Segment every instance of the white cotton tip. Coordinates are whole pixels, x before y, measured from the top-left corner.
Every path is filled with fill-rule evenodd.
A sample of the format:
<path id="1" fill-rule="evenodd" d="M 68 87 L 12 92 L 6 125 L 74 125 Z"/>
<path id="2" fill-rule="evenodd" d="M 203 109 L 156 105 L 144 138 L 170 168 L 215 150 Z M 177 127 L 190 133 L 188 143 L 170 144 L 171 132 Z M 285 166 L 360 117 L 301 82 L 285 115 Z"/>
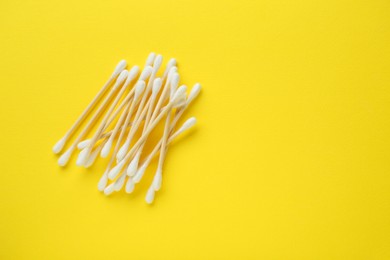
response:
<path id="1" fill-rule="evenodd" d="M 55 154 L 56 154 L 60 153 L 64 146 L 66 142 L 66 138 L 61 138 L 53 147 L 53 149 L 52 149 Z"/>
<path id="2" fill-rule="evenodd" d="M 117 160 L 117 161 L 121 161 L 125 156 L 128 150 L 130 144 L 126 139 L 126 142 L 124 144 L 119 150 L 116 156 Z"/>
<path id="3" fill-rule="evenodd" d="M 139 183 L 141 180 L 144 174 L 147 167 L 146 163 L 145 165 L 144 163 L 138 170 L 133 178 L 133 180 L 135 183 Z"/>
<path id="4" fill-rule="evenodd" d="M 146 203 L 151 204 L 153 203 L 155 196 L 155 191 L 153 187 L 154 186 L 150 186 L 150 187 L 147 192 L 145 199 Z"/>
<path id="5" fill-rule="evenodd" d="M 106 158 L 109 154 L 113 143 L 112 139 L 110 138 L 104 145 L 101 151 L 100 155 L 102 158 Z"/>
<path id="6" fill-rule="evenodd" d="M 127 70 L 123 70 L 119 75 L 116 82 L 116 86 L 118 86 L 125 81 L 128 75 L 128 71 Z"/>
<path id="7" fill-rule="evenodd" d="M 111 180 L 115 179 L 117 176 L 121 171 L 125 163 L 125 161 L 123 160 L 117 164 L 114 168 L 112 168 L 108 174 L 108 178 Z"/>
<path id="8" fill-rule="evenodd" d="M 99 149 L 97 149 L 93 151 L 89 157 L 85 165 L 84 166 L 85 168 L 89 168 L 95 161 L 99 153 Z"/>
<path id="9" fill-rule="evenodd" d="M 116 191 L 120 191 L 122 188 L 125 182 L 126 176 L 126 174 L 122 174 L 114 183 L 114 190 Z"/>
<path id="10" fill-rule="evenodd" d="M 177 64 L 177 63 L 175 58 L 171 58 L 168 62 L 166 68 L 166 69 L 163 75 L 163 78 L 167 77 L 169 72 L 171 68 Z"/>
<path id="11" fill-rule="evenodd" d="M 183 124 L 179 130 L 176 132 L 180 133 L 185 131 L 194 126 L 196 123 L 197 122 L 195 117 L 190 117 L 192 118 L 187 119 Z"/>
<path id="12" fill-rule="evenodd" d="M 135 89 L 134 100 L 133 102 L 137 101 L 139 97 L 140 97 L 143 92 L 145 88 L 145 81 L 141 80 L 139 80 L 136 84 Z"/>
<path id="13" fill-rule="evenodd" d="M 104 190 L 104 194 L 107 196 L 108 196 L 114 192 L 114 183 L 111 183 L 111 184 L 107 186 Z"/>
<path id="14" fill-rule="evenodd" d="M 186 103 L 187 101 L 185 95 L 184 95 L 178 100 L 177 101 L 174 105 L 174 108 L 178 108 L 186 105 L 188 103 Z"/>
<path id="15" fill-rule="evenodd" d="M 105 188 L 108 182 L 108 178 L 107 173 L 106 171 L 101 178 L 98 183 L 98 190 L 100 191 L 104 191 Z"/>
<path id="16" fill-rule="evenodd" d="M 149 54 L 146 60 L 146 65 L 144 66 L 150 66 L 152 65 L 154 60 L 156 56 L 157 55 L 153 52 Z"/>
<path id="17" fill-rule="evenodd" d="M 178 70 L 176 66 L 174 66 L 171 68 L 170 69 L 168 73 L 167 82 L 171 82 L 170 81 L 174 73 L 177 73 Z"/>
<path id="18" fill-rule="evenodd" d="M 77 159 L 76 164 L 76 165 L 80 166 L 84 166 L 86 163 L 88 159 L 90 151 L 91 150 L 87 147 L 80 151 L 80 152 Z"/>
<path id="19" fill-rule="evenodd" d="M 171 100 L 172 103 L 176 106 L 177 106 L 183 101 L 183 97 L 185 100 L 187 87 L 184 85 L 183 85 L 179 87 L 173 96 Z"/>
<path id="20" fill-rule="evenodd" d="M 125 189 L 126 193 L 130 193 L 129 194 L 133 192 L 134 190 L 135 184 L 132 179 L 133 178 L 128 178 L 127 182 L 126 183 Z"/>
<path id="21" fill-rule="evenodd" d="M 146 66 L 142 72 L 139 79 L 140 80 L 146 81 L 151 74 L 153 69 L 151 66 Z"/>
<path id="22" fill-rule="evenodd" d="M 116 77 L 119 74 L 126 68 L 127 64 L 128 63 L 124 60 L 121 60 L 117 65 L 112 75 L 112 77 Z"/>
<path id="23" fill-rule="evenodd" d="M 160 190 L 162 182 L 162 171 L 161 169 L 157 169 L 157 171 L 155 175 L 153 180 L 152 185 L 155 191 L 156 191 Z"/>
<path id="24" fill-rule="evenodd" d="M 175 58 L 171 58 L 168 62 L 167 64 L 167 68 L 171 69 L 170 68 L 177 65 L 177 60 Z"/>
<path id="25" fill-rule="evenodd" d="M 158 94 L 160 90 L 162 85 L 162 81 L 161 78 L 156 78 L 153 83 L 152 93 L 152 97 L 153 95 L 154 97 Z"/>
<path id="26" fill-rule="evenodd" d="M 68 162 L 70 158 L 71 154 L 72 156 L 73 149 L 69 148 L 71 149 L 69 149 L 63 154 L 62 154 L 58 160 L 58 164 L 61 166 L 65 166 Z"/>
<path id="27" fill-rule="evenodd" d="M 80 150 L 84 149 L 85 148 L 90 144 L 91 140 L 89 139 L 82 141 L 77 144 L 77 148 Z"/>
<path id="28" fill-rule="evenodd" d="M 135 79 L 139 73 L 140 69 L 137 65 L 136 65 L 132 67 L 128 74 L 127 81 L 125 82 L 129 82 Z"/>
<path id="29" fill-rule="evenodd" d="M 154 71 L 157 72 L 161 66 L 163 60 L 163 56 L 161 55 L 157 55 L 157 56 L 154 61 L 153 66 Z"/>
<path id="30" fill-rule="evenodd" d="M 137 153 L 129 165 L 127 169 L 127 175 L 130 176 L 134 176 L 137 170 L 139 161 L 141 154 L 141 152 L 137 152 Z"/>
<path id="31" fill-rule="evenodd" d="M 177 89 L 177 88 L 179 84 L 180 77 L 178 73 L 176 72 L 174 73 L 173 73 L 170 83 L 170 97 L 172 98 Z"/>
<path id="32" fill-rule="evenodd" d="M 201 90 L 201 85 L 198 83 L 196 83 L 191 90 L 191 91 L 188 97 L 188 101 L 190 102 L 197 97 Z"/>

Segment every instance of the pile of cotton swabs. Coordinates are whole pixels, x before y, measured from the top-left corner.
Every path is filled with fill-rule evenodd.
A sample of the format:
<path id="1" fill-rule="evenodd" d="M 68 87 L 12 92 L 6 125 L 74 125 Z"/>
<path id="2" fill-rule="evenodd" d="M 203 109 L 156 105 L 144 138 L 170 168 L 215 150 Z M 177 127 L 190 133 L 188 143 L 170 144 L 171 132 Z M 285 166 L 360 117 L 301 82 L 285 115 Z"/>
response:
<path id="1" fill-rule="evenodd" d="M 185 121 L 181 127 L 176 128 L 177 123 L 185 111 L 200 92 L 200 84 L 195 84 L 187 97 L 187 88 L 184 84 L 179 87 L 179 76 L 175 59 L 170 59 L 162 76 L 157 78 L 157 74 L 162 63 L 162 56 L 151 53 L 148 57 L 144 68 L 141 73 L 138 66 L 133 66 L 130 70 L 126 70 L 127 63 L 123 60 L 119 62 L 111 76 L 89 105 L 63 137 L 54 145 L 53 152 L 57 154 L 61 152 L 72 136 L 80 129 L 80 133 L 60 157 L 57 163 L 61 166 L 65 166 L 74 152 L 80 150 L 76 163 L 78 166 L 89 167 L 94 163 L 99 155 L 104 158 L 110 155 L 107 167 L 98 184 L 98 189 L 108 196 L 115 191 L 119 191 L 125 186 L 126 193 L 132 193 L 136 184 L 140 182 L 147 168 L 155 156 L 159 154 L 157 170 L 146 195 L 146 203 L 152 203 L 156 192 L 161 188 L 162 180 L 162 171 L 169 144 L 180 134 L 194 125 L 197 121 L 192 117 Z M 152 132 L 160 123 L 164 124 L 162 136 L 149 154 L 143 154 L 144 147 Z M 97 128 L 94 133 L 90 133 L 93 127 Z M 89 139 L 85 139 L 88 134 L 93 136 Z M 90 114 L 90 120 L 86 120 Z"/>

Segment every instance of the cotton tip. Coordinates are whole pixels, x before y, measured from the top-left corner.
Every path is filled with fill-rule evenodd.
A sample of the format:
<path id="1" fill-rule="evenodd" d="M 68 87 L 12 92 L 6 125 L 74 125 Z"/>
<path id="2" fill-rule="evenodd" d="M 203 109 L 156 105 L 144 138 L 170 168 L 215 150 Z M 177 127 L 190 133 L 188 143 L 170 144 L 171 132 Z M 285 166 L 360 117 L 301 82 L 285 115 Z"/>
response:
<path id="1" fill-rule="evenodd" d="M 146 203 L 151 204 L 153 203 L 155 195 L 155 189 L 154 191 L 153 186 L 152 186 L 148 189 L 145 199 Z"/>
<path id="2" fill-rule="evenodd" d="M 99 149 L 97 149 L 93 151 L 87 160 L 87 161 L 84 166 L 85 168 L 89 168 L 95 161 L 99 153 Z"/>
<path id="3" fill-rule="evenodd" d="M 167 81 L 169 82 L 171 79 L 174 73 L 177 73 L 178 70 L 176 66 L 174 66 L 171 68 L 170 69 L 168 73 Z"/>
<path id="4" fill-rule="evenodd" d="M 111 183 L 111 184 L 107 186 L 104 190 L 104 194 L 107 196 L 108 196 L 114 192 L 114 183 Z"/>
<path id="5" fill-rule="evenodd" d="M 176 91 L 172 98 L 171 102 L 175 104 L 176 104 L 181 101 L 182 101 L 183 97 L 185 98 L 186 90 L 187 92 L 187 87 L 184 85 L 183 85 L 179 87 Z"/>
<path id="6" fill-rule="evenodd" d="M 174 73 L 173 73 L 170 83 L 170 97 L 172 98 L 177 89 L 179 83 L 180 77 L 178 73 L 176 72 Z"/>
<path id="7" fill-rule="evenodd" d="M 157 169 L 157 171 L 155 175 L 153 180 L 152 185 L 155 191 L 156 191 L 160 190 L 162 181 L 162 171 L 161 169 Z"/>
<path id="8" fill-rule="evenodd" d="M 125 60 L 121 60 L 117 65 L 112 75 L 112 77 L 115 77 L 125 69 L 127 65 L 127 62 Z"/>
<path id="9" fill-rule="evenodd" d="M 139 80 L 136 85 L 135 88 L 134 100 L 133 102 L 137 101 L 140 96 L 143 92 L 145 88 L 145 81 L 141 80 Z"/>
<path id="10" fill-rule="evenodd" d="M 116 82 L 117 85 L 121 84 L 127 77 L 128 76 L 128 72 L 127 70 L 123 70 L 119 75 Z"/>
<path id="11" fill-rule="evenodd" d="M 102 149 L 100 154 L 102 158 L 106 158 L 109 154 L 113 143 L 112 139 L 110 138 L 104 145 Z"/>
<path id="12" fill-rule="evenodd" d="M 139 183 L 142 178 L 147 167 L 146 163 L 145 165 L 144 163 L 138 170 L 133 179 L 134 183 Z"/>
<path id="13" fill-rule="evenodd" d="M 149 76 L 150 76 L 153 69 L 151 66 L 146 66 L 142 72 L 141 73 L 139 80 L 143 80 L 143 81 L 147 80 Z"/>
<path id="14" fill-rule="evenodd" d="M 163 78 L 167 77 L 169 72 L 171 68 L 177 64 L 176 59 L 174 58 L 172 58 L 168 61 L 165 72 L 164 73 Z"/>
<path id="15" fill-rule="evenodd" d="M 100 191 L 104 191 L 105 188 L 107 184 L 108 180 L 107 172 L 105 172 L 101 178 L 98 183 L 98 190 Z"/>
<path id="16" fill-rule="evenodd" d="M 90 144 L 91 140 L 89 139 L 82 141 L 77 144 L 77 148 L 80 150 L 84 149 L 85 148 Z"/>
<path id="17" fill-rule="evenodd" d="M 180 133 L 187 130 L 195 125 L 196 123 L 197 122 L 195 117 L 190 117 L 192 118 L 187 119 L 183 124 L 179 130 L 176 132 Z"/>
<path id="18" fill-rule="evenodd" d="M 116 191 L 120 191 L 122 188 L 125 182 L 126 174 L 122 174 L 114 183 L 114 190 Z"/>
<path id="19" fill-rule="evenodd" d="M 111 169 L 108 175 L 108 178 L 111 180 L 115 179 L 122 169 L 125 163 L 125 160 L 122 160 L 122 161 L 118 163 L 115 167 Z"/>
<path id="20" fill-rule="evenodd" d="M 178 108 L 186 105 L 187 104 L 186 95 L 184 95 L 186 94 L 182 95 L 180 99 L 176 101 L 175 105 L 174 103 L 174 108 Z"/>
<path id="21" fill-rule="evenodd" d="M 162 81 L 161 78 L 156 78 L 153 83 L 152 94 L 154 96 L 156 96 L 160 90 L 162 85 Z"/>
<path id="22" fill-rule="evenodd" d="M 128 178 L 127 182 L 126 183 L 125 189 L 126 193 L 130 193 L 129 194 L 133 192 L 135 185 L 135 184 L 132 179 L 133 178 Z"/>
<path id="23" fill-rule="evenodd" d="M 191 101 L 197 97 L 201 90 L 201 85 L 198 83 L 196 83 L 191 90 L 189 96 L 188 95 L 188 99 L 189 103 Z"/>
<path id="24" fill-rule="evenodd" d="M 61 138 L 53 147 L 53 152 L 56 154 L 60 153 L 64 146 L 66 142 L 66 138 Z"/>
<path id="25" fill-rule="evenodd" d="M 120 148 L 116 156 L 118 161 L 121 161 L 125 156 L 130 144 L 127 140 L 124 145 Z"/>
<path id="26" fill-rule="evenodd" d="M 153 51 L 152 53 L 149 54 L 146 60 L 146 65 L 144 66 L 150 66 L 152 65 L 156 55 Z"/>
<path id="27" fill-rule="evenodd" d="M 141 152 L 137 152 L 137 153 L 129 165 L 127 169 L 127 175 L 130 176 L 134 176 L 137 170 L 139 161 L 141 154 Z"/>
<path id="28" fill-rule="evenodd" d="M 137 75 L 138 75 L 140 70 L 138 66 L 136 65 L 131 68 L 131 69 L 128 73 L 127 81 L 129 82 L 135 79 Z"/>
<path id="29" fill-rule="evenodd" d="M 177 65 L 177 62 L 175 58 L 171 58 L 168 62 L 167 64 L 167 68 L 171 69 L 170 68 Z"/>
<path id="30" fill-rule="evenodd" d="M 58 164 L 61 166 L 65 166 L 68 162 L 73 151 L 72 149 L 68 149 L 64 154 L 62 154 L 58 160 Z"/>
<path id="31" fill-rule="evenodd" d="M 91 150 L 87 147 L 80 151 L 80 152 L 77 159 L 76 164 L 76 165 L 80 166 L 84 166 L 86 163 L 88 159 L 90 151 Z"/>
<path id="32" fill-rule="evenodd" d="M 162 63 L 163 59 L 162 55 L 157 55 L 157 56 L 154 61 L 153 66 L 154 71 L 157 72 L 159 69 Z"/>

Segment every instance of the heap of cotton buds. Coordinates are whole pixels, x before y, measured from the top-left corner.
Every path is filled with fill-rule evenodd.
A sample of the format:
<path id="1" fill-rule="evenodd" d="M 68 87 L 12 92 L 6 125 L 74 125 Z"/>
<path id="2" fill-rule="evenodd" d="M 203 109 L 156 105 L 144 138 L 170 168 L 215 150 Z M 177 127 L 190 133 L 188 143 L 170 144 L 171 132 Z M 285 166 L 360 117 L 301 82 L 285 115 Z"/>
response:
<path id="1" fill-rule="evenodd" d="M 76 163 L 78 166 L 89 167 L 95 162 L 99 154 L 104 158 L 111 155 L 108 164 L 98 184 L 98 189 L 108 196 L 115 191 L 119 191 L 125 186 L 126 193 L 131 193 L 134 189 L 135 184 L 140 182 L 147 168 L 155 156 L 159 154 L 158 166 L 151 185 L 146 194 L 146 202 L 150 204 L 154 201 L 155 192 L 161 188 L 162 178 L 162 171 L 169 144 L 180 134 L 194 125 L 197 121 L 193 117 L 184 122 L 182 126 L 176 130 L 176 125 L 182 115 L 199 93 L 201 88 L 200 84 L 195 84 L 187 97 L 187 88 L 184 84 L 179 87 L 179 76 L 175 59 L 170 59 L 162 76 L 157 78 L 157 74 L 162 64 L 162 56 L 151 53 L 148 57 L 144 68 L 140 74 L 139 66 L 133 66 L 130 70 L 126 70 L 127 63 L 123 60 L 119 62 L 111 76 L 99 92 L 69 130 L 53 147 L 53 152 L 57 154 L 61 152 L 70 139 L 81 127 L 84 121 L 85 125 L 76 138 L 58 160 L 59 166 L 65 166 L 74 152 L 80 150 Z M 160 123 L 164 125 L 163 133 L 153 150 L 148 154 L 143 154 L 143 150 L 149 136 Z M 90 133 L 92 128 L 100 121 L 94 133 Z M 90 139 L 85 139 L 88 134 L 92 134 Z M 86 120 L 89 115 L 92 115 L 88 122 Z"/>

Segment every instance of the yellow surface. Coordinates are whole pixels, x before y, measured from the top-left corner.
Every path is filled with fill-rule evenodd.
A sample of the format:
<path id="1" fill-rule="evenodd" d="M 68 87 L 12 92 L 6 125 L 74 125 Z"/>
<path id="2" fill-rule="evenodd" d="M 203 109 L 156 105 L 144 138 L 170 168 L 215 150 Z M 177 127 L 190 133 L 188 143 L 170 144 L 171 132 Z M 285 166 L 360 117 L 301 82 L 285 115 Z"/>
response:
<path id="1" fill-rule="evenodd" d="M 0 239 L 0 259 L 344 259 L 390 259 L 390 2 L 386 0 L 275 1 L 271 0 L 251 1 L 75 1 L 22 0 L 0 2 L 0 106 L 1 110 Z M 185 117 L 196 116 L 199 122 L 195 130 L 181 139 L 169 152 L 164 173 L 163 191 L 158 192 L 154 206 L 145 205 L 144 198 L 152 170 L 132 196 L 122 193 L 107 197 L 98 192 L 96 186 L 104 167 L 103 161 L 90 170 L 77 168 L 73 156 L 70 167 L 61 170 L 51 150 L 53 145 L 66 131 L 105 81 L 118 61 L 124 57 L 131 64 L 143 65 L 150 50 L 160 53 L 166 58 L 175 57 L 179 60 L 182 82 L 190 86 L 199 81 L 204 91 Z"/>

